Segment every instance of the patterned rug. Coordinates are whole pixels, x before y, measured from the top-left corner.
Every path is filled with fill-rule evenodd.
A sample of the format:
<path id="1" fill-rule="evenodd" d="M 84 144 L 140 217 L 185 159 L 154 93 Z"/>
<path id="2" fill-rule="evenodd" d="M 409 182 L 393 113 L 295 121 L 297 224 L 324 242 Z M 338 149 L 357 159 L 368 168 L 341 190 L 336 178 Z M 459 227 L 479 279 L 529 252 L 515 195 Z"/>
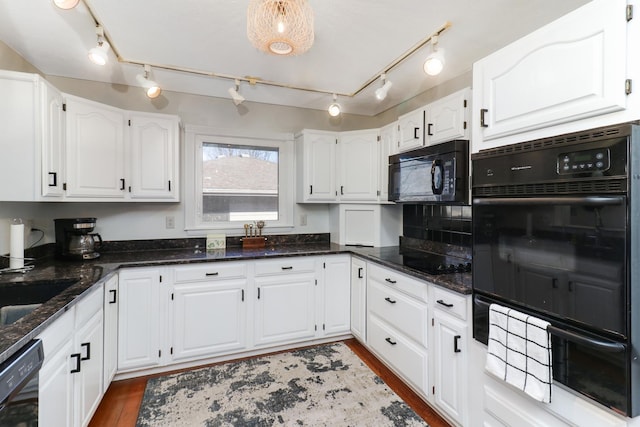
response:
<path id="1" fill-rule="evenodd" d="M 344 344 L 336 343 L 311 348 L 214 366 L 148 380 L 137 422 L 138 427 L 179 426 L 369 426 L 428 426 L 425 422 L 407 405 Z"/>

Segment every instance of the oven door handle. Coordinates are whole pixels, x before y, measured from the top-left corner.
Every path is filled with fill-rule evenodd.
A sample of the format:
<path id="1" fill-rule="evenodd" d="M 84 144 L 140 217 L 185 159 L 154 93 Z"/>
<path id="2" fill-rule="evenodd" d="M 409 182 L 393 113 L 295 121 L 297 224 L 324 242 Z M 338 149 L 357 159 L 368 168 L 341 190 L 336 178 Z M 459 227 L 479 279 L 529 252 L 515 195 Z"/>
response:
<path id="1" fill-rule="evenodd" d="M 625 196 L 589 196 L 585 197 L 535 197 L 513 198 L 473 198 L 473 205 L 545 205 L 552 204 L 557 205 L 562 204 L 594 206 L 601 206 L 620 205 L 625 202 Z"/>
<path id="2" fill-rule="evenodd" d="M 551 334 L 564 339 L 601 351 L 611 353 L 620 353 L 625 352 L 626 348 L 625 344 L 617 342 L 605 340 L 596 339 L 582 335 L 553 326 L 549 325 L 546 330 Z"/>

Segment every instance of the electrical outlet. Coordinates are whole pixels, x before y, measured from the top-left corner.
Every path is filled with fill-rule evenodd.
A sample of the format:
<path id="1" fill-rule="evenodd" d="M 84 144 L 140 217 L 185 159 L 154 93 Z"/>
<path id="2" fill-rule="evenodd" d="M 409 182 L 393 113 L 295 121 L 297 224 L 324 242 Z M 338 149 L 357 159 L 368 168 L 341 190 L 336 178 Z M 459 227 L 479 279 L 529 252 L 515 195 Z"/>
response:
<path id="1" fill-rule="evenodd" d="M 300 217 L 300 226 L 306 226 L 307 224 L 307 214 L 301 214 Z"/>
<path id="2" fill-rule="evenodd" d="M 165 219 L 166 229 L 174 229 L 175 227 L 175 217 L 173 216 L 166 216 Z"/>

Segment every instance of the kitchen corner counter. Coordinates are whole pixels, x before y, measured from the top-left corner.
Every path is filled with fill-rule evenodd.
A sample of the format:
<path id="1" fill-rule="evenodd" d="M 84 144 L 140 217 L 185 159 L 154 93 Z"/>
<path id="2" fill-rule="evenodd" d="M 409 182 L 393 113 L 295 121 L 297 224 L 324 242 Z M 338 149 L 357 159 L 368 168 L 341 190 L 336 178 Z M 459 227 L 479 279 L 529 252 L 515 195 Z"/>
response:
<path id="1" fill-rule="evenodd" d="M 105 281 L 115 274 L 121 268 L 127 268 L 239 260 L 250 260 L 280 257 L 308 256 L 350 253 L 362 258 L 395 269 L 404 273 L 463 294 L 471 293 L 471 274 L 446 274 L 434 276 L 419 272 L 403 265 L 399 247 L 389 247 L 377 248 L 344 246 L 326 242 L 315 242 L 268 247 L 257 249 L 244 249 L 236 247 L 207 252 L 197 248 L 163 249 L 155 250 L 151 249 L 103 253 L 99 259 L 88 261 L 66 261 L 49 258 L 36 262 L 35 268 L 27 273 L 0 275 L 0 284 L 30 282 L 44 280 L 58 280 L 73 279 L 77 282 L 14 323 L 0 327 L 0 362 L 4 361 L 32 339 L 37 337 L 45 328 L 82 298 L 95 285 Z"/>

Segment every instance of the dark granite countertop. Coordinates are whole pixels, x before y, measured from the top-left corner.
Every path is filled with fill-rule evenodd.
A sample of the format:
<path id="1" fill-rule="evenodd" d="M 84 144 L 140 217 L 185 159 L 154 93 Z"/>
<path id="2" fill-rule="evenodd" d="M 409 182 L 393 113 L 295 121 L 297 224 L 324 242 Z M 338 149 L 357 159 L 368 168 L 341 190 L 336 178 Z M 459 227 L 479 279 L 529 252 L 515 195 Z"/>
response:
<path id="1" fill-rule="evenodd" d="M 435 276 L 422 273 L 403 265 L 399 247 L 388 247 L 376 248 L 343 246 L 327 242 L 316 242 L 246 250 L 238 246 L 208 253 L 198 248 L 190 248 L 104 252 L 99 259 L 91 261 L 62 261 L 51 257 L 37 261 L 35 269 L 23 274 L 0 274 L 0 284 L 29 282 L 43 280 L 78 279 L 76 283 L 14 323 L 0 327 L 0 362 L 3 362 L 30 340 L 36 337 L 49 325 L 71 307 L 96 284 L 106 281 L 121 268 L 223 261 L 261 259 L 275 257 L 324 255 L 343 253 L 351 253 L 366 259 L 463 294 L 471 294 L 471 274 L 446 274 Z"/>

